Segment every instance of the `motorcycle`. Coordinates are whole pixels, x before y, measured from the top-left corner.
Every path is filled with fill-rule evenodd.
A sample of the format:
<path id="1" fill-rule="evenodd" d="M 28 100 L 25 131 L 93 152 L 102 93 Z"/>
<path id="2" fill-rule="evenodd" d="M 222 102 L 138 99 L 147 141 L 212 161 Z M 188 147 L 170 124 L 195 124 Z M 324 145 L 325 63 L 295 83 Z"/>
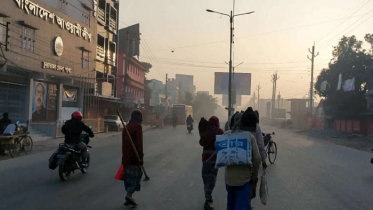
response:
<path id="1" fill-rule="evenodd" d="M 187 124 L 187 129 L 190 134 L 193 129 L 193 124 Z"/>
<path id="2" fill-rule="evenodd" d="M 57 168 L 58 167 L 59 176 L 62 181 L 67 181 L 71 174 L 75 172 L 75 170 L 80 170 L 83 174 L 87 173 L 88 168 L 90 163 L 90 155 L 88 149 L 87 150 L 86 167 L 81 167 L 82 159 L 80 153 L 82 153 L 78 150 L 75 150 L 74 147 L 68 144 L 64 143 L 60 143 L 58 148 L 50 158 L 49 161 L 49 168 L 53 170 Z M 81 137 L 81 141 L 87 145 L 87 148 L 92 148 L 92 147 L 88 145 L 90 140 L 88 134 L 81 134 L 80 139 Z"/>

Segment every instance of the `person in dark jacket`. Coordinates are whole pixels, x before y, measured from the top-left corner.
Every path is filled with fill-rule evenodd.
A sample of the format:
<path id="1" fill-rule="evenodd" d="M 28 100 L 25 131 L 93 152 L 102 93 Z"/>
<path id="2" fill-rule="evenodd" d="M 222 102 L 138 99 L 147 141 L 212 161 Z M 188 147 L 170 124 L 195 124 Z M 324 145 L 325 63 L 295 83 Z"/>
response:
<path id="1" fill-rule="evenodd" d="M 200 137 L 200 141 L 199 142 L 202 147 L 203 145 L 202 162 L 203 160 L 202 175 L 204 186 L 205 197 L 206 201 L 205 202 L 204 209 L 214 209 L 213 204 L 212 193 L 215 186 L 217 174 L 218 174 L 218 169 L 215 169 L 216 156 L 209 158 L 216 152 L 215 145 L 216 139 L 216 135 L 221 135 L 224 133 L 222 129 L 220 129 L 219 119 L 215 116 L 212 116 L 209 120 L 209 130 L 208 135 L 204 135 Z"/>
<path id="2" fill-rule="evenodd" d="M 135 191 L 140 191 L 140 184 L 143 173 L 140 166 L 143 164 L 143 155 L 144 157 L 143 148 L 143 132 L 141 124 L 143 120 L 141 111 L 137 110 L 132 112 L 130 121 L 126 126 L 127 129 L 139 155 L 140 162 L 131 144 L 130 139 L 127 134 L 125 129 L 123 130 L 122 137 L 122 163 L 124 170 L 124 186 L 127 193 L 125 200 L 125 205 L 132 205 L 136 206 L 137 204 L 132 197 Z"/>
<path id="3" fill-rule="evenodd" d="M 3 113 L 3 117 L 4 118 L 0 119 L 0 135 L 1 135 L 9 124 L 11 124 L 11 121 L 8 116 L 10 115 L 6 112 Z"/>
<path id="4" fill-rule="evenodd" d="M 64 125 L 62 127 L 62 132 L 65 136 L 65 143 L 70 145 L 74 147 L 75 150 L 79 150 L 81 151 L 82 161 L 81 165 L 82 167 L 86 167 L 87 165 L 86 161 L 87 155 L 87 145 L 81 141 L 80 134 L 81 136 L 82 131 L 85 131 L 89 136 L 90 137 L 94 137 L 94 135 L 91 129 L 82 122 L 82 115 L 80 112 L 76 111 L 72 113 L 71 120 L 66 121 Z"/>

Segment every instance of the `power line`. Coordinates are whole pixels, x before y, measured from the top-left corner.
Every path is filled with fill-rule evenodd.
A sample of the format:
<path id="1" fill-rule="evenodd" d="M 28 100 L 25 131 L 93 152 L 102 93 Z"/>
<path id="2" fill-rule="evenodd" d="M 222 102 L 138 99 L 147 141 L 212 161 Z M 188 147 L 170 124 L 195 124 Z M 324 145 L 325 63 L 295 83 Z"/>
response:
<path id="1" fill-rule="evenodd" d="M 350 25 L 346 28 L 344 29 L 339 33 L 330 39 L 321 46 L 321 49 L 324 49 L 330 41 L 334 40 L 334 39 L 345 31 L 351 27 L 356 23 L 366 16 L 367 15 L 373 11 L 373 9 L 371 10 L 363 15 L 363 16 Z M 366 20 L 362 22 L 364 22 L 368 20 L 369 18 Z M 362 24 L 361 22 L 360 24 Z"/>
<path id="2" fill-rule="evenodd" d="M 354 12 L 347 18 L 339 24 L 325 35 L 321 39 L 317 40 L 317 42 L 321 42 L 321 40 L 323 40 L 325 38 L 340 26 L 348 20 L 355 14 L 359 11 L 366 5 L 372 1 L 370 0 L 369 0 Z"/>
<path id="3" fill-rule="evenodd" d="M 253 37 L 258 36 L 271 34 L 280 32 L 293 30 L 301 28 L 310 27 L 310 26 L 319 25 L 346 19 L 351 18 L 349 17 L 345 18 L 341 18 L 327 21 L 321 22 L 305 25 L 294 27 L 284 29 L 273 31 L 255 34 L 247 36 L 239 37 L 234 38 L 236 39 L 250 38 Z M 168 48 L 164 49 L 154 50 L 152 51 L 155 52 L 170 50 L 187 48 L 200 46 L 207 45 L 224 42 L 228 42 L 230 40 L 224 39 L 226 40 L 221 40 L 217 41 L 202 43 L 190 45 L 177 47 L 175 48 Z M 361 15 L 355 15 L 357 16 L 352 16 L 354 17 L 358 17 Z"/>

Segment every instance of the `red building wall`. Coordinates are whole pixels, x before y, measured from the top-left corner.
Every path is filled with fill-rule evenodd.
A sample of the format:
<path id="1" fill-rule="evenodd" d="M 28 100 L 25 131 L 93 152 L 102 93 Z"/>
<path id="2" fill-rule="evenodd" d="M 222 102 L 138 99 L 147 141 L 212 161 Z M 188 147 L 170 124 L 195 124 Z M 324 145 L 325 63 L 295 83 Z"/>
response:
<path id="1" fill-rule="evenodd" d="M 144 99 L 145 85 L 145 69 L 140 62 L 135 58 L 131 57 L 129 60 L 128 75 L 130 79 L 129 83 L 127 85 L 126 92 L 134 95 L 135 99 Z M 118 70 L 116 90 L 117 92 L 117 97 L 123 97 L 124 86 L 125 64 L 125 57 L 126 55 L 122 53 L 118 53 Z"/>

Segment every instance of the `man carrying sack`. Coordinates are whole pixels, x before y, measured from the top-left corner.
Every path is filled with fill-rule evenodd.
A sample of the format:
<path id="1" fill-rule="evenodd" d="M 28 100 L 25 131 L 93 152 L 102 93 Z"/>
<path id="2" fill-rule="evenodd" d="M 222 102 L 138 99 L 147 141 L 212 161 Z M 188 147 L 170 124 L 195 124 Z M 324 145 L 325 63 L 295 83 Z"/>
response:
<path id="1" fill-rule="evenodd" d="M 140 158 L 140 162 L 131 144 L 131 141 L 126 132 L 123 128 L 122 141 L 122 163 L 124 171 L 124 176 L 123 178 L 124 182 L 124 186 L 127 193 L 124 205 L 128 206 L 129 205 L 134 206 L 138 205 L 132 197 L 135 191 L 140 191 L 140 184 L 143 173 L 141 167 L 140 167 L 143 163 L 143 132 L 141 124 L 143 120 L 141 111 L 137 110 L 132 112 L 130 121 L 126 126 L 127 130 L 131 137 L 136 148 L 138 154 Z"/>
<path id="2" fill-rule="evenodd" d="M 258 181 L 258 171 L 260 166 L 261 160 L 257 143 L 255 137 L 251 134 L 256 131 L 257 120 L 256 116 L 251 107 L 249 107 L 243 114 L 239 126 L 239 130 L 233 133 L 229 131 L 225 134 L 232 135 L 240 135 L 247 136 L 244 142 L 240 142 L 239 143 L 237 139 L 235 145 L 238 148 L 242 147 L 238 145 L 248 145 L 246 152 L 248 158 L 248 165 L 241 160 L 237 160 L 235 164 L 228 163 L 226 167 L 225 175 L 226 189 L 228 193 L 227 204 L 227 210 L 244 210 L 251 209 L 250 202 L 250 195 L 252 196 L 255 191 L 256 185 Z M 218 155 L 218 161 L 223 159 L 225 157 L 219 158 L 219 152 Z M 232 144 L 229 140 L 229 145 L 228 149 Z M 245 131 L 249 131 L 251 133 L 243 132 Z M 236 160 L 231 160 L 227 162 L 231 162 Z M 217 162 L 217 166 L 219 166 L 219 162 Z M 217 139 L 217 144 L 220 143 Z M 249 149 L 252 151 L 247 151 Z"/>

